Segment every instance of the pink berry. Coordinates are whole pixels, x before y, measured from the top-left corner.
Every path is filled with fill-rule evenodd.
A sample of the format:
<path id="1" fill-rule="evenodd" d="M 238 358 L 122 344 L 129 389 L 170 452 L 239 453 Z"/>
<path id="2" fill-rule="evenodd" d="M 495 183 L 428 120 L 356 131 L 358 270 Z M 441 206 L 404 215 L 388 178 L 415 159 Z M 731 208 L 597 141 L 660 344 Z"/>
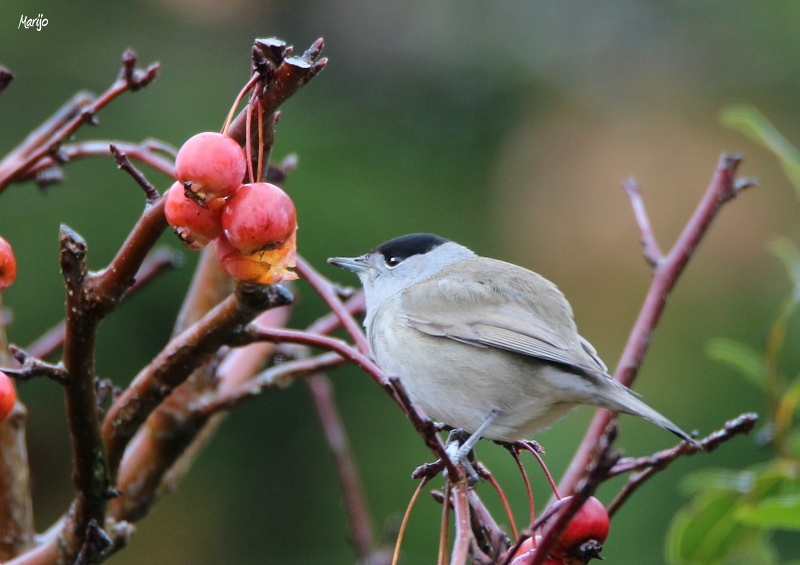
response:
<path id="1" fill-rule="evenodd" d="M 166 193 L 164 210 L 167 221 L 184 244 L 191 249 L 200 249 L 222 233 L 221 216 L 225 200 L 217 199 L 208 200 L 203 207 L 186 196 L 184 186 L 179 182 L 175 182 Z"/>
<path id="2" fill-rule="evenodd" d="M 236 249 L 246 255 L 259 251 L 271 249 L 279 245 L 293 235 L 297 227 L 295 207 L 290 197 L 278 187 L 268 183 L 261 182 L 243 185 L 227 199 L 222 215 L 222 225 L 225 236 Z"/>
<path id="3" fill-rule="evenodd" d="M 243 150 L 236 141 L 225 135 L 213 132 L 204 132 L 195 135 L 187 140 L 179 150 L 176 159 L 176 177 L 182 183 L 190 183 L 189 188 L 202 201 L 220 197 L 224 198 L 234 192 L 242 183 L 246 169 L 246 158 Z"/>
<path id="4" fill-rule="evenodd" d="M 13 382 L 9 376 L 0 370 L 0 422 L 6 419 L 12 410 L 16 401 L 16 394 Z"/>
<path id="5" fill-rule="evenodd" d="M 16 275 L 16 260 L 11 245 L 4 239 L 0 236 L 0 291 L 4 290 L 10 286 L 15 281 Z"/>

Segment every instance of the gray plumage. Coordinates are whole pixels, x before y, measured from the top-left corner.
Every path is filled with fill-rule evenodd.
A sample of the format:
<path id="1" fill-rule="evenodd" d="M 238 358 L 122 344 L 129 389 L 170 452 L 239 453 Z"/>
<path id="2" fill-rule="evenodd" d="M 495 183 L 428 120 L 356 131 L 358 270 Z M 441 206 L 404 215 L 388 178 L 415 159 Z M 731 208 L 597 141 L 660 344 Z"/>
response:
<path id="1" fill-rule="evenodd" d="M 689 441 L 694 441 L 675 424 L 640 400 L 638 395 L 611 377 L 593 347 L 578 334 L 570 304 L 554 284 L 534 272 L 509 263 L 476 255 L 466 247 L 430 234 L 413 234 L 392 240 L 357 258 L 335 258 L 328 261 L 357 273 L 364 287 L 367 304 L 365 324 L 372 354 L 384 373 L 400 378 L 412 401 L 429 416 L 448 425 L 473 433 L 491 416 L 482 437 L 506 442 L 529 438 L 535 432 L 547 427 L 577 405 L 586 404 L 641 416 Z"/>

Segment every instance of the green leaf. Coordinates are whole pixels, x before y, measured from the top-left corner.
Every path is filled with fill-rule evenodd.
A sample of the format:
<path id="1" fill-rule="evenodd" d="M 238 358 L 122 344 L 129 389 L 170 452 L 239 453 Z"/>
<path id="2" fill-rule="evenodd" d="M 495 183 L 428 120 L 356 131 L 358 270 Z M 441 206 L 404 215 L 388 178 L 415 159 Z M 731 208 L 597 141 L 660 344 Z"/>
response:
<path id="1" fill-rule="evenodd" d="M 738 502 L 738 496 L 733 492 L 715 491 L 695 497 L 689 510 L 681 510 L 674 518 L 669 530 L 667 544 L 667 558 L 669 563 L 678 564 L 696 564 L 711 565 L 720 562 L 745 539 L 752 539 L 755 530 L 733 519 Z"/>
<path id="2" fill-rule="evenodd" d="M 745 377 L 750 383 L 763 390 L 765 386 L 764 363 L 761 353 L 746 345 L 726 338 L 716 338 L 709 341 L 706 350 L 710 358 L 728 365 Z"/>
<path id="3" fill-rule="evenodd" d="M 784 138 L 765 116 L 754 107 L 743 105 L 728 106 L 722 111 L 721 118 L 722 123 L 728 127 L 736 129 L 773 152 L 778 158 L 787 176 L 793 184 L 798 195 L 800 198 L 800 153 L 789 141 Z"/>
<path id="4" fill-rule="evenodd" d="M 709 491 L 713 489 L 731 491 L 739 493 L 746 493 L 750 492 L 755 484 L 758 474 L 754 471 L 749 470 L 743 471 L 736 471 L 728 469 L 706 469 L 694 472 L 684 478 L 681 485 L 684 492 L 693 494 L 703 491 Z"/>
<path id="5" fill-rule="evenodd" d="M 800 494 L 791 494 L 762 499 L 757 505 L 739 507 L 735 513 L 736 520 L 743 524 L 765 530 L 778 529 L 800 531 Z"/>
<path id="6" fill-rule="evenodd" d="M 773 237 L 769 243 L 770 251 L 783 262 L 793 286 L 792 300 L 796 303 L 800 298 L 800 251 L 794 243 L 785 237 Z"/>

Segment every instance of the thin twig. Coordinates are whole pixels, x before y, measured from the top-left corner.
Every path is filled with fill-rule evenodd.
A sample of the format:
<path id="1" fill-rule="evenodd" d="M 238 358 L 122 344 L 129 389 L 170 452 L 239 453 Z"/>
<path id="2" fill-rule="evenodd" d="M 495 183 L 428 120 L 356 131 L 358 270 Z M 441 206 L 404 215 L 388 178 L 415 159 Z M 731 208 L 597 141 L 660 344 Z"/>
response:
<path id="1" fill-rule="evenodd" d="M 120 150 L 116 144 L 112 143 L 109 146 L 109 150 L 116 161 L 119 169 L 126 172 L 141 186 L 144 191 L 146 196 L 146 200 L 148 204 L 153 204 L 160 196 L 157 190 L 147 179 L 142 172 L 135 167 L 128 158 L 127 154 Z"/>
<path id="2" fill-rule="evenodd" d="M 455 518 L 455 534 L 451 559 L 451 563 L 456 565 L 466 563 L 470 552 L 470 548 L 473 537 L 471 527 L 468 493 L 469 488 L 465 476 L 452 485 L 452 492 L 453 506 Z"/>
<path id="3" fill-rule="evenodd" d="M 15 182 L 24 182 L 36 177 L 39 173 L 59 167 L 62 163 L 88 157 L 104 157 L 111 156 L 110 145 L 114 144 L 118 150 L 124 153 L 131 159 L 146 165 L 170 178 L 175 178 L 175 170 L 174 161 L 176 149 L 165 142 L 153 139 L 147 139 L 137 144 L 115 141 L 106 141 L 98 140 L 69 143 L 65 143 L 60 147 L 57 159 L 49 155 L 45 156 L 29 167 L 26 171 L 15 178 Z M 166 158 L 158 153 L 166 153 L 170 158 Z"/>
<path id="4" fill-rule="evenodd" d="M 663 256 L 654 233 L 645 207 L 641 195 L 641 187 L 635 178 L 629 178 L 622 182 L 623 187 L 630 200 L 631 207 L 640 230 L 645 260 L 652 268 L 661 263 Z"/>
<path id="5" fill-rule="evenodd" d="M 366 501 L 356 465 L 349 447 L 349 441 L 334 398 L 332 384 L 326 375 L 319 373 L 306 379 L 306 384 L 312 397 L 329 450 L 334 460 L 342 490 L 345 506 L 350 524 L 351 537 L 356 549 L 357 556 L 363 561 L 372 553 L 374 543 L 372 526 Z"/>
<path id="6" fill-rule="evenodd" d="M 21 381 L 26 381 L 36 377 L 47 377 L 62 385 L 68 384 L 68 373 L 62 363 L 54 364 L 48 363 L 30 355 L 25 351 L 11 344 L 9 348 L 12 355 L 16 361 L 20 364 L 20 368 L 7 368 L 1 369 L 7 374 Z"/>
<path id="7" fill-rule="evenodd" d="M 678 446 L 658 452 L 650 456 L 635 459 L 627 458 L 619 460 L 608 472 L 608 478 L 624 473 L 635 471 L 640 471 L 630 477 L 628 481 L 608 506 L 608 514 L 612 517 L 621 506 L 645 481 L 658 472 L 663 470 L 673 461 L 680 456 L 702 451 L 710 452 L 735 436 L 741 434 L 748 434 L 753 428 L 757 420 L 757 415 L 753 413 L 745 413 L 727 422 L 723 428 L 710 434 L 696 445 L 681 442 Z"/>
<path id="8" fill-rule="evenodd" d="M 95 95 L 81 90 L 66 102 L 51 116 L 32 132 L 0 161 L 0 185 L 8 184 L 26 173 L 21 168 L 26 157 L 32 152 L 47 142 L 61 129 L 95 100 Z M 61 153 L 57 152 L 48 157 L 53 165 L 61 162 Z"/>
<path id="9" fill-rule="evenodd" d="M 306 280 L 325 302 L 338 319 L 355 343 L 361 353 L 369 354 L 369 347 L 363 330 L 353 317 L 346 309 L 334 289 L 334 285 L 323 276 L 299 255 L 296 259 L 296 272 Z"/>

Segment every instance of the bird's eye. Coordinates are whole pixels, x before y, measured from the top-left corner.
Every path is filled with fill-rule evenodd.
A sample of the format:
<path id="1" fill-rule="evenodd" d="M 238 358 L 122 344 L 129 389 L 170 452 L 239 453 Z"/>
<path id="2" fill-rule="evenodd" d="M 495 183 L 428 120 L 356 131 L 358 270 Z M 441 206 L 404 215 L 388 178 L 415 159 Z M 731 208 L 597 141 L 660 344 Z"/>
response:
<path id="1" fill-rule="evenodd" d="M 385 263 L 389 268 L 393 268 L 399 265 L 403 260 L 403 258 L 399 256 L 392 256 L 385 259 Z"/>

